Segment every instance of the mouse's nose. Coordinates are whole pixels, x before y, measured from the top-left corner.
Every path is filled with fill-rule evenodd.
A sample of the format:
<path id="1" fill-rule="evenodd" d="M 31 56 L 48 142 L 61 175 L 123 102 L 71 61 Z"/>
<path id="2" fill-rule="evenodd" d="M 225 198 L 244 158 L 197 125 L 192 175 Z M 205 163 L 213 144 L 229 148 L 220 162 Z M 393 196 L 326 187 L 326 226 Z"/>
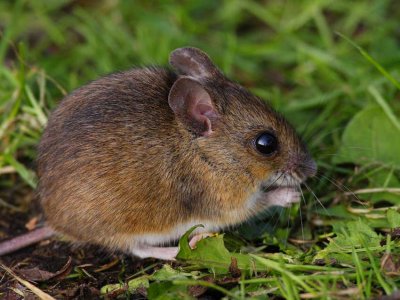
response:
<path id="1" fill-rule="evenodd" d="M 317 173 L 317 165 L 315 161 L 310 157 L 307 157 L 299 166 L 299 168 L 301 171 L 304 177 L 308 178 L 309 177 L 314 177 Z"/>
<path id="2" fill-rule="evenodd" d="M 294 163 L 290 163 L 290 160 L 288 166 L 287 171 L 292 172 L 294 173 L 301 182 L 305 181 L 306 179 L 310 177 L 314 177 L 317 173 L 317 165 L 316 163 L 308 153 L 304 153 L 301 155 L 299 155 Z"/>

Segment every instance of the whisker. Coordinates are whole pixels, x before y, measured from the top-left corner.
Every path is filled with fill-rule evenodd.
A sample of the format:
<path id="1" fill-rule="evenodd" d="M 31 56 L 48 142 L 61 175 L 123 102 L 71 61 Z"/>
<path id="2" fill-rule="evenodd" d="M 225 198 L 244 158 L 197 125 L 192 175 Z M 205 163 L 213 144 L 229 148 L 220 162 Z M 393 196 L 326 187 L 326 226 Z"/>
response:
<path id="1" fill-rule="evenodd" d="M 290 219 L 292 206 L 290 206 L 289 209 L 288 219 L 287 228 L 287 236 L 285 240 L 285 248 L 287 247 L 287 243 L 289 238 L 290 232 Z"/>
<path id="2" fill-rule="evenodd" d="M 367 207 L 359 197 L 350 189 L 345 185 L 343 184 L 341 184 L 341 186 L 336 183 L 335 182 L 335 181 L 330 179 L 330 178 L 326 176 L 321 174 L 319 176 L 327 180 L 337 187 L 339 189 L 346 194 L 349 194 L 353 196 L 360 204 L 366 208 Z M 342 189 L 345 188 L 345 190 Z M 342 186 L 343 188 L 340 187 Z"/>
<path id="3" fill-rule="evenodd" d="M 280 207 L 279 209 L 280 211 L 277 219 L 275 223 L 272 228 L 272 230 L 276 230 L 275 229 L 280 221 L 282 216 L 282 213 L 284 210 L 285 209 Z M 274 183 L 281 178 L 284 174 L 283 172 L 277 179 Z M 284 177 L 286 181 L 286 177 L 284 175 Z M 272 185 L 271 183 L 270 187 Z"/>
<path id="4" fill-rule="evenodd" d="M 375 150 L 371 147 L 367 147 L 351 146 L 344 146 L 342 145 L 339 147 L 349 149 L 363 150 L 367 151 L 368 149 L 368 151 Z"/>
<path id="5" fill-rule="evenodd" d="M 266 191 L 278 181 L 284 174 L 285 173 L 281 173 L 278 178 L 277 178 L 271 183 L 266 187 L 262 187 L 262 189 Z"/>
<path id="6" fill-rule="evenodd" d="M 387 192 L 395 194 L 400 194 L 400 188 L 396 188 L 385 187 L 381 188 L 371 188 L 359 189 L 353 192 L 355 194 L 365 194 L 376 193 Z M 347 195 L 351 195 L 350 191 L 344 194 Z"/>
<path id="7" fill-rule="evenodd" d="M 290 206 L 289 209 L 288 217 L 287 232 L 287 237 L 285 241 L 285 248 L 287 247 L 287 243 L 289 238 L 290 232 L 290 224 L 291 214 L 292 206 Z M 289 180 L 289 178 L 285 176 L 284 178 L 286 182 L 285 181 L 285 185 L 289 185 L 292 183 Z M 289 190 L 288 192 L 288 190 L 286 191 L 287 195 L 286 196 L 288 197 Z"/>
<path id="8" fill-rule="evenodd" d="M 280 211 L 276 221 L 272 228 L 272 229 L 274 232 L 281 218 L 283 210 L 284 210 L 283 208 L 279 208 Z M 276 215 L 276 213 L 273 214 Z"/>
<path id="9" fill-rule="evenodd" d="M 372 147 L 368 147 L 352 146 L 347 146 L 341 145 L 341 148 L 352 149 L 370 150 L 374 150 L 373 149 Z M 325 147 L 320 147 L 319 150 L 330 149 L 332 148 L 327 146 Z"/>
<path id="10" fill-rule="evenodd" d="M 276 179 L 267 186 L 265 187 L 261 186 L 262 190 L 265 191 L 266 191 L 278 181 L 284 174 L 285 173 L 281 173 Z M 252 215 L 253 216 L 260 221 L 265 221 L 266 216 L 264 215 L 258 215 L 257 212 L 254 211 Z M 275 223 L 272 228 L 272 230 L 276 230 L 275 229 L 280 220 L 282 212 L 282 210 L 280 210 L 280 212 L 277 218 Z M 275 218 L 277 214 L 276 210 L 274 210 L 274 211 L 270 216 L 268 223 L 272 223 Z"/>
<path id="11" fill-rule="evenodd" d="M 307 204 L 302 190 L 300 185 L 298 185 L 298 188 L 300 192 L 301 196 L 299 208 L 300 216 L 301 227 L 302 235 L 303 240 L 305 240 L 304 233 L 303 222 L 301 208 L 301 200 L 303 200 L 306 207 Z"/>
<path id="12" fill-rule="evenodd" d="M 324 210 L 327 214 L 328 215 L 331 217 L 331 214 L 330 214 L 322 203 L 316 195 L 308 185 L 304 182 L 303 183 L 307 189 L 314 197 Z"/>
<path id="13" fill-rule="evenodd" d="M 302 216 L 301 207 L 299 207 L 299 211 L 300 219 L 301 227 L 302 239 L 305 240 L 304 231 L 303 224 L 303 220 Z"/>

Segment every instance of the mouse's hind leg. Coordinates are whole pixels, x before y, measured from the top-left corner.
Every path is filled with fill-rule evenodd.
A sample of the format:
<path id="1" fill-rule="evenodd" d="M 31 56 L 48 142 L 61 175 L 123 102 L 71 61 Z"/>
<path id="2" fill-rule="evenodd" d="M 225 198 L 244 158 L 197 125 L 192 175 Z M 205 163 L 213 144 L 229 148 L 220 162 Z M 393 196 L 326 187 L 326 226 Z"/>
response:
<path id="1" fill-rule="evenodd" d="M 147 245 L 137 245 L 131 249 L 131 253 L 141 258 L 154 258 L 164 260 L 175 260 L 177 255 L 179 251 L 179 247 L 158 247 Z M 213 233 L 201 233 L 194 235 L 190 240 L 189 245 L 193 250 L 196 246 L 196 245 L 200 240 L 214 235 Z"/>
<path id="2" fill-rule="evenodd" d="M 215 233 L 210 233 L 206 232 L 208 233 L 202 233 L 196 234 L 191 238 L 189 242 L 189 246 L 193 249 L 195 248 L 197 243 L 201 240 L 208 237 L 215 236 Z"/>

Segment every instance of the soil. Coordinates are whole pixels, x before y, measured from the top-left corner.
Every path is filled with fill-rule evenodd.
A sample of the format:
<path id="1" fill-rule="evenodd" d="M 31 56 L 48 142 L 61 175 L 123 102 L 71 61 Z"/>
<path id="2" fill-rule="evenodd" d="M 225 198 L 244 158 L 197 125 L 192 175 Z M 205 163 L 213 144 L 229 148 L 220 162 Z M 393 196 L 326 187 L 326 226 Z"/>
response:
<path id="1" fill-rule="evenodd" d="M 18 276 L 32 283 L 41 290 L 58 299 L 95 299 L 100 297 L 100 288 L 107 284 L 114 284 L 125 280 L 140 271 L 146 266 L 153 265 L 155 269 L 162 265 L 155 260 L 141 260 L 118 253 L 111 253 L 95 246 L 73 245 L 67 242 L 54 239 L 50 239 L 8 255 L 0 257 L 0 299 L 38 299 L 35 295 L 15 278 L 4 270 L 1 266 L 2 264 L 9 268 Z M 7 203 L 14 203 L 10 206 L 0 204 L 0 242 L 28 231 L 26 227 L 41 219 L 40 209 L 31 190 L 26 189 L 24 193 L 18 193 L 18 198 L 14 193 L 3 199 L 4 194 L 0 193 L 0 198 Z M 145 290 L 142 294 L 131 295 L 130 299 L 145 299 Z M 107 298 L 114 298 L 125 291 L 121 290 L 120 293 L 111 294 Z M 12 202 L 10 198 L 19 199 Z M 153 268 L 146 271 L 152 272 Z"/>

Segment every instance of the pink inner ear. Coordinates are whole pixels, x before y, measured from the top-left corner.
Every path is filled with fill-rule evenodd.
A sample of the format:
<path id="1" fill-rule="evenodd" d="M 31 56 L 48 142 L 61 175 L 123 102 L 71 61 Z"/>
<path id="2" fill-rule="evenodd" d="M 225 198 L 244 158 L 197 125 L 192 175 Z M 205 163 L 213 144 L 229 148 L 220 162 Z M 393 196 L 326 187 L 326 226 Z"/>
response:
<path id="1" fill-rule="evenodd" d="M 210 105 L 200 103 L 197 105 L 199 113 L 201 114 L 205 114 L 213 109 L 211 108 L 213 107 L 208 106 Z"/>
<path id="2" fill-rule="evenodd" d="M 192 113 L 197 113 L 201 115 L 209 116 L 210 117 L 214 115 L 215 115 L 215 113 L 213 107 L 209 104 L 201 103 L 199 103 L 193 107 Z"/>
<path id="3" fill-rule="evenodd" d="M 211 100 L 208 94 L 203 97 L 192 98 L 192 102 L 188 108 L 188 112 L 192 117 L 194 119 L 203 124 L 205 128 L 203 135 L 208 136 L 212 133 L 212 126 L 211 119 L 215 118 L 217 115 L 213 106 L 212 105 Z"/>
<path id="4" fill-rule="evenodd" d="M 212 133 L 214 124 L 218 116 L 209 94 L 199 82 L 187 77 L 179 78 L 172 87 L 170 92 L 168 101 L 170 106 L 179 119 L 185 123 L 195 131 L 204 136 L 208 136 Z"/>

